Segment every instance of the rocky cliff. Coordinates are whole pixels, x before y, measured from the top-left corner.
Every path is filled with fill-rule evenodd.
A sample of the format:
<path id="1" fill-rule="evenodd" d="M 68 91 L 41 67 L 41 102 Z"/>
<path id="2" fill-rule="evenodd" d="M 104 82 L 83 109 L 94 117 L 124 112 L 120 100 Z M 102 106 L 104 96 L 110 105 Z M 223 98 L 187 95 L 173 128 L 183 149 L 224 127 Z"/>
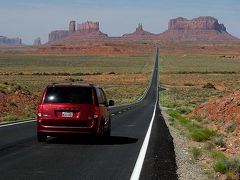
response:
<path id="1" fill-rule="evenodd" d="M 223 24 L 219 24 L 218 20 L 212 17 L 207 16 L 205 17 L 200 17 L 189 20 L 185 18 L 180 17 L 175 19 L 171 19 L 169 22 L 168 26 L 168 30 L 160 34 L 160 38 L 162 39 L 169 40 L 187 40 L 214 41 L 233 40 L 238 40 L 227 32 L 226 28 Z"/>
<path id="2" fill-rule="evenodd" d="M 22 41 L 21 38 L 9 38 L 4 36 L 0 36 L 0 45 L 22 45 Z"/>
<path id="3" fill-rule="evenodd" d="M 156 35 L 152 33 L 148 32 L 144 30 L 142 24 L 139 24 L 135 31 L 135 32 L 127 34 L 124 34 L 122 37 L 126 39 L 144 39 L 144 40 L 156 38 Z"/>

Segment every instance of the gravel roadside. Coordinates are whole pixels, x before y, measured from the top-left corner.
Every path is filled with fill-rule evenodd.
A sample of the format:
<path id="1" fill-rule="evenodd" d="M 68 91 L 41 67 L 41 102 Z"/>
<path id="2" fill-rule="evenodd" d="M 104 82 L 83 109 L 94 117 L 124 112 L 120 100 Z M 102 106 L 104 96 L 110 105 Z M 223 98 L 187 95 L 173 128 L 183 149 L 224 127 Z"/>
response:
<path id="1" fill-rule="evenodd" d="M 194 161 L 190 153 L 189 152 L 190 148 L 191 148 L 188 142 L 189 140 L 185 137 L 181 135 L 179 131 L 171 126 L 170 125 L 168 119 L 169 117 L 165 111 L 167 109 L 161 106 L 162 114 L 169 129 L 170 133 L 173 138 L 174 147 L 175 151 L 176 159 L 177 168 L 178 166 L 177 172 L 179 179 L 180 180 L 205 180 L 209 179 L 204 173 L 201 169 Z"/>

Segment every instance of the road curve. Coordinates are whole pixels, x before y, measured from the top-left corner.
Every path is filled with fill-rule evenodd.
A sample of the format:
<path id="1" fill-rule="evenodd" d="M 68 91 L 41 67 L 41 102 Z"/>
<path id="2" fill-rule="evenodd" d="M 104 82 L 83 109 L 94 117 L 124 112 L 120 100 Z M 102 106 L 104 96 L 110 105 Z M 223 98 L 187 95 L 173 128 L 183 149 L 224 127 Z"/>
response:
<path id="1" fill-rule="evenodd" d="M 173 142 L 167 127 L 161 115 L 161 111 L 158 105 L 158 82 L 159 54 L 157 49 L 155 64 L 153 68 L 152 79 L 148 90 L 143 99 L 136 103 L 129 105 L 114 108 L 111 108 L 111 112 L 115 114 L 112 120 L 112 136 L 107 139 L 99 139 L 87 137 L 76 137 L 54 138 L 50 139 L 47 143 L 38 143 L 36 139 L 36 122 L 32 122 L 9 126 L 0 127 L 0 179 L 42 179 L 98 179 L 96 180 L 117 179 L 123 180 L 131 178 L 135 166 L 152 117 L 153 119 L 152 130 L 150 134 L 150 138 L 143 164 L 140 169 L 140 179 L 177 179 L 175 157 Z M 155 116 L 152 116 L 155 108 Z"/>

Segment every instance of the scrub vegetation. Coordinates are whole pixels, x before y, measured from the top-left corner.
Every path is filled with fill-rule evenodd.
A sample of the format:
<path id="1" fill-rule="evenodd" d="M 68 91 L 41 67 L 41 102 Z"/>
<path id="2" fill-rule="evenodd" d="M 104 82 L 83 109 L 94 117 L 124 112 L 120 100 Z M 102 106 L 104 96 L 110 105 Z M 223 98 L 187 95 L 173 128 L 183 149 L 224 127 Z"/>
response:
<path id="1" fill-rule="evenodd" d="M 206 117 L 197 116 L 194 112 L 195 109 L 212 98 L 220 98 L 232 92 L 240 89 L 240 85 L 239 81 L 240 77 L 240 56 L 231 56 L 231 58 L 220 55 L 192 55 L 180 54 L 178 55 L 162 55 L 161 62 L 160 83 L 165 90 L 160 92 L 160 102 L 161 106 L 165 107 L 169 116 L 169 124 L 180 131 L 182 135 L 187 137 L 192 147 L 189 151 L 192 155 L 193 159 L 203 168 L 208 175 L 210 179 L 223 177 L 221 178 L 234 179 L 239 179 L 239 152 L 234 153 L 235 155 L 228 153 L 229 144 L 235 141 L 238 136 L 237 125 L 236 121 L 231 121 L 228 123 L 214 121 Z"/>
<path id="2" fill-rule="evenodd" d="M 0 114 L 0 121 L 13 121 L 23 119 L 22 117 L 31 117 L 35 116 L 35 109 L 43 89 L 47 84 L 58 83 L 89 83 L 96 84 L 103 87 L 109 99 L 115 100 L 116 105 L 132 102 L 138 99 L 144 92 L 148 84 L 154 60 L 154 57 L 148 56 L 135 57 L 135 56 L 114 57 L 92 56 L 51 56 L 15 55 L 0 55 L 0 97 L 1 95 L 0 105 L 3 109 Z M 24 98 L 19 99 L 20 96 L 24 96 Z M 20 101 L 25 98 L 22 102 Z"/>

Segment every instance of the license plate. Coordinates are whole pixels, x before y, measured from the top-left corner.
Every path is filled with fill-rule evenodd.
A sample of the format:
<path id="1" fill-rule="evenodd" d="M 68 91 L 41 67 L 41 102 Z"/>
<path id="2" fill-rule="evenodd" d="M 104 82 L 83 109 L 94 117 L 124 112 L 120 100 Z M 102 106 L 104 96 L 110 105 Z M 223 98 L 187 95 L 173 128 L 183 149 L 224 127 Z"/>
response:
<path id="1" fill-rule="evenodd" d="M 73 112 L 62 112 L 62 117 L 73 117 Z"/>

